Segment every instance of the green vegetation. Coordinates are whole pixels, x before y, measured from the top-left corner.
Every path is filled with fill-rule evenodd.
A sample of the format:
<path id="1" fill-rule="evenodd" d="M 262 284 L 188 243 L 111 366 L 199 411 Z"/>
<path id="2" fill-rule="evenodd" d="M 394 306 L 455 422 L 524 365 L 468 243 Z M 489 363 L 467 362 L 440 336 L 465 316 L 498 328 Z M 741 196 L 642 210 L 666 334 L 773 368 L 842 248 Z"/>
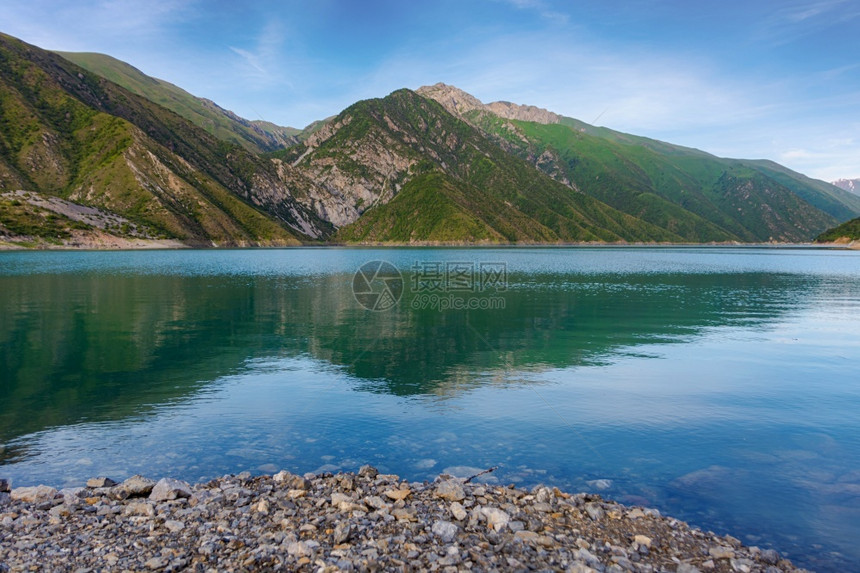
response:
<path id="1" fill-rule="evenodd" d="M 307 162 L 323 158 L 334 162 L 340 171 L 357 179 L 366 179 L 375 166 L 372 162 L 358 163 L 354 151 L 385 141 L 385 151 L 413 163 L 409 171 L 400 175 L 405 186 L 389 204 L 372 206 L 356 223 L 341 230 L 336 237 L 343 240 L 411 242 L 420 241 L 475 241 L 529 242 L 631 241 L 678 241 L 678 235 L 619 211 L 591 197 L 574 191 L 533 168 L 529 163 L 508 153 L 490 141 L 471 125 L 451 115 L 437 103 L 407 90 L 399 90 L 385 98 L 364 101 L 351 106 L 332 122 L 344 126 L 314 150 Z M 444 217 L 453 218 L 451 223 L 443 224 Z M 301 156 L 303 148 L 291 152 Z"/>
<path id="2" fill-rule="evenodd" d="M 46 210 L 15 199 L 0 197 L 0 240 L 5 235 L 29 237 L 36 239 L 41 239 L 49 243 L 58 243 L 63 239 L 70 238 L 70 229 L 86 229 L 90 226 L 69 219 Z"/>
<path id="3" fill-rule="evenodd" d="M 816 242 L 822 243 L 831 242 L 847 242 L 860 240 L 860 218 L 855 218 L 836 227 L 828 230 L 823 233 L 816 238 Z"/>
<path id="4" fill-rule="evenodd" d="M 570 118 L 563 118 L 560 124 L 548 125 L 519 121 L 509 121 L 483 111 L 472 111 L 467 117 L 509 151 L 529 161 L 545 173 L 621 210 L 672 232 L 691 242 L 720 241 L 804 241 L 841 219 L 860 214 L 860 201 L 830 184 L 813 180 L 773 163 L 721 159 L 696 150 L 588 125 Z"/>
<path id="5" fill-rule="evenodd" d="M 299 226 L 295 218 L 329 228 L 305 208 L 285 196 L 268 212 L 261 203 L 250 200 L 258 186 L 277 187 L 278 178 L 271 163 L 230 142 L 222 142 L 167 109 L 134 94 L 58 56 L 0 34 L 0 176 L 0 190 L 28 189 L 113 211 L 165 237 L 179 238 L 194 244 L 294 244 L 299 241 L 287 225 Z"/>
<path id="6" fill-rule="evenodd" d="M 219 139 L 239 145 L 252 152 L 270 151 L 291 146 L 299 142 L 300 130 L 288 127 L 282 127 L 266 121 L 249 121 L 223 109 L 213 102 L 195 96 L 168 82 L 148 76 L 133 66 L 104 54 L 86 53 L 56 52 L 61 56 L 87 70 L 98 75 L 187 119 Z"/>
<path id="7" fill-rule="evenodd" d="M 404 88 L 384 98 L 360 101 L 336 116 L 299 130 L 245 119 L 110 57 L 97 54 L 53 54 L 0 34 L 0 191 L 26 189 L 114 212 L 155 234 L 197 245 L 295 244 L 300 240 L 379 242 L 713 242 L 806 241 L 843 220 L 860 215 L 860 198 L 823 182 L 812 180 L 771 162 L 721 159 L 700 151 L 592 126 L 567 117 L 553 125 L 503 119 L 487 111 L 474 111 L 459 119 L 435 102 Z M 15 205 L 5 205 L 6 232 L 20 234 L 42 224 L 46 238 L 64 232 L 47 217 Z M 303 142 L 326 125 L 331 136 L 311 147 Z M 330 221 L 354 221 L 338 230 Z"/>

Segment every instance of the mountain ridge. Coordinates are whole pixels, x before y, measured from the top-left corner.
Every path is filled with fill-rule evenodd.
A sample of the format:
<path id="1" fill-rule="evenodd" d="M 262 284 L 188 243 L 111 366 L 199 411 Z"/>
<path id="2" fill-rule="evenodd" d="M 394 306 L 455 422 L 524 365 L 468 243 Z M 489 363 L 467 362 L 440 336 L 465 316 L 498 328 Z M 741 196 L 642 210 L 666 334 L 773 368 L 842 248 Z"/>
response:
<path id="1" fill-rule="evenodd" d="M 67 241 L 72 234 L 106 232 L 180 241 L 193 245 L 269 245 L 323 242 L 414 244 L 440 243 L 717 242 L 807 241 L 841 221 L 860 214 L 860 197 L 766 161 L 721 159 L 698 150 L 593 126 L 538 107 L 501 101 L 485 104 L 461 89 L 441 83 L 359 102 L 300 131 L 248 120 L 106 55 L 72 54 L 108 75 L 120 73 L 132 91 L 55 53 L 0 34 L 0 235 L 15 236 L 14 229 L 34 231 L 46 241 Z M 43 208 L 52 198 L 103 211 L 124 221 L 104 228 Z M 224 123 L 220 129 L 204 129 L 212 117 Z M 40 202 L 14 194 L 20 191 L 37 195 Z"/>
<path id="2" fill-rule="evenodd" d="M 623 211 L 681 234 L 685 240 L 696 242 L 737 240 L 747 242 L 808 240 L 835 223 L 860 214 L 860 201 L 827 183 L 810 179 L 772 162 L 718 158 L 705 152 L 590 125 L 572 118 L 543 115 L 536 121 L 499 116 L 490 105 L 453 86 L 436 84 L 419 88 L 417 92 L 436 99 L 450 111 L 480 129 L 509 152 L 529 161 L 536 167 L 570 188 L 589 194 Z M 516 112 L 522 115 L 524 107 L 520 105 Z"/>
<path id="3" fill-rule="evenodd" d="M 290 127 L 284 127 L 260 120 L 248 120 L 206 98 L 198 97 L 171 83 L 145 74 L 134 66 L 105 54 L 86 52 L 54 52 L 64 58 L 127 89 L 179 114 L 220 139 L 241 145 L 251 152 L 271 151 L 297 144 L 302 130 Z"/>

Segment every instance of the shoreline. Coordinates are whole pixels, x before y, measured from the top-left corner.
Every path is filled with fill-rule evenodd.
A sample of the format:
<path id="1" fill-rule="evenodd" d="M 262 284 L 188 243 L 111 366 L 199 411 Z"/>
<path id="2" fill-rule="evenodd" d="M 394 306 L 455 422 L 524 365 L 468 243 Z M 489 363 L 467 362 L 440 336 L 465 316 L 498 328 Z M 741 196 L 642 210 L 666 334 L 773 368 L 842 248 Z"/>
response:
<path id="1" fill-rule="evenodd" d="M 414 249 L 437 248 L 501 249 L 554 248 L 706 248 L 805 249 L 838 250 L 860 250 L 860 241 L 842 241 L 823 243 L 742 243 L 738 242 L 704 243 L 632 243 L 612 242 L 536 243 L 480 243 L 458 242 L 414 242 L 408 243 L 386 242 L 341 243 L 337 242 L 319 243 L 252 245 L 210 245 L 186 243 L 169 239 L 127 239 L 119 237 L 104 237 L 99 240 L 90 242 L 84 241 L 64 244 L 24 241 L 19 243 L 4 238 L 0 239 L 0 252 L 83 251 L 111 252 L 151 250 L 167 251 L 190 250 L 218 251 L 223 250 L 274 250 L 338 248 L 351 249 Z"/>
<path id="2" fill-rule="evenodd" d="M 680 573 L 728 572 L 767 573 L 802 571 L 772 550 L 745 546 L 737 539 L 699 530 L 654 509 L 625 506 L 588 493 L 571 494 L 541 485 L 531 489 L 482 484 L 441 474 L 432 482 L 408 482 L 365 466 L 355 473 L 293 475 L 288 472 L 253 477 L 247 472 L 194 485 L 168 478 L 155 481 L 136 475 L 119 484 L 105 478 L 90 479 L 85 487 L 60 490 L 45 486 L 12 489 L 0 479 L 0 571 L 25 571 L 35 564 L 50 570 L 102 569 L 167 571 L 254 570 L 346 571 L 417 570 L 445 571 L 545 569 L 604 573 L 670 571 Z"/>

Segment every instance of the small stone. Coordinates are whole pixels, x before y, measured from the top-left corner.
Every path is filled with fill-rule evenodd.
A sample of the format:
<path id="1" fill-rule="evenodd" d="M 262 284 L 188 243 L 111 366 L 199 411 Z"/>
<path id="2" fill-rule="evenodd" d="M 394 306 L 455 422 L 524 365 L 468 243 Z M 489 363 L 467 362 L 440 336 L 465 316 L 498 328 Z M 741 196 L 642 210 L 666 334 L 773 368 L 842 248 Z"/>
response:
<path id="1" fill-rule="evenodd" d="M 164 558 L 160 557 L 153 557 L 145 562 L 144 566 L 151 570 L 156 570 L 165 568 L 169 564 Z"/>
<path id="2" fill-rule="evenodd" d="M 147 517 L 151 517 L 155 515 L 155 509 L 152 503 L 143 501 L 145 502 L 137 502 L 131 503 L 125 506 L 124 511 L 127 515 L 135 515 Z"/>
<path id="3" fill-rule="evenodd" d="M 729 559 L 734 558 L 735 554 L 734 550 L 731 548 L 723 546 L 716 546 L 714 547 L 710 547 L 708 552 L 709 556 L 718 559 Z"/>
<path id="4" fill-rule="evenodd" d="M 777 565 L 779 562 L 779 555 L 776 550 L 771 549 L 761 550 L 760 559 L 765 563 L 771 565 Z"/>
<path id="5" fill-rule="evenodd" d="M 635 508 L 631 510 L 630 510 L 627 515 L 629 519 L 637 519 L 645 517 L 645 513 L 639 508 Z"/>
<path id="6" fill-rule="evenodd" d="M 461 521 L 465 520 L 467 517 L 467 513 L 463 505 L 456 501 L 451 503 L 450 507 L 450 511 L 452 515 L 456 520 Z"/>
<path id="7" fill-rule="evenodd" d="M 377 496 L 369 496 L 363 499 L 363 502 L 370 507 L 379 510 L 387 507 L 388 505 L 381 497 Z"/>
<path id="8" fill-rule="evenodd" d="M 448 479 L 438 483 L 435 489 L 435 494 L 437 497 L 451 501 L 462 501 L 466 496 L 462 485 L 459 481 L 452 479 Z"/>
<path id="9" fill-rule="evenodd" d="M 2 507 L 11 503 L 11 495 L 8 493 L 4 492 L 0 492 L 0 507 Z"/>
<path id="10" fill-rule="evenodd" d="M 165 501 L 174 500 L 180 498 L 191 498 L 192 492 L 190 485 L 186 482 L 170 478 L 161 478 L 153 487 L 148 499 L 155 501 Z"/>
<path id="11" fill-rule="evenodd" d="M 156 483 L 155 481 L 140 475 L 136 475 L 129 478 L 118 485 L 111 488 L 110 492 L 113 497 L 117 499 L 125 499 L 131 497 L 142 497 L 150 495 Z"/>
<path id="12" fill-rule="evenodd" d="M 185 528 L 185 524 L 183 522 L 175 520 L 166 520 L 164 524 L 165 528 L 172 533 L 176 533 L 181 531 Z"/>
<path id="13" fill-rule="evenodd" d="M 399 521 L 417 521 L 416 510 L 412 508 L 397 508 L 392 511 L 391 514 L 394 517 Z"/>
<path id="14" fill-rule="evenodd" d="M 372 479 L 376 477 L 379 473 L 377 469 L 372 466 L 368 465 L 363 465 L 359 470 L 358 474 L 360 477 L 364 477 Z"/>
<path id="15" fill-rule="evenodd" d="M 310 490 L 312 485 L 310 480 L 302 476 L 295 475 L 291 475 L 283 482 L 284 486 L 291 490 Z"/>
<path id="16" fill-rule="evenodd" d="M 693 565 L 686 563 L 682 563 L 677 566 L 676 573 L 701 573 L 699 569 Z"/>
<path id="17" fill-rule="evenodd" d="M 480 507 L 480 513 L 486 518 L 488 526 L 496 531 L 500 531 L 507 525 L 510 520 L 510 516 L 504 511 L 500 509 L 491 507 Z"/>
<path id="18" fill-rule="evenodd" d="M 87 488 L 106 488 L 115 486 L 118 483 L 107 477 L 97 477 L 95 478 L 90 478 L 86 483 Z"/>
<path id="19" fill-rule="evenodd" d="M 449 521 L 438 520 L 433 523 L 431 529 L 432 533 L 439 537 L 444 543 L 449 543 L 455 539 L 459 530 L 457 526 Z"/>
<path id="20" fill-rule="evenodd" d="M 389 498 L 396 501 L 400 500 L 404 500 L 411 494 L 411 490 L 407 488 L 403 489 L 390 489 L 382 493 Z"/>
<path id="21" fill-rule="evenodd" d="M 713 560 L 708 560 L 702 563 L 702 568 L 710 570 L 715 568 L 715 564 Z"/>
<path id="22" fill-rule="evenodd" d="M 536 532 L 525 530 L 515 532 L 514 537 L 517 539 L 524 541 L 536 541 L 540 537 Z"/>
<path id="23" fill-rule="evenodd" d="M 307 542 L 302 541 L 290 543 L 287 547 L 287 553 L 292 556 L 297 557 L 309 557 L 313 555 L 313 551 L 310 545 Z"/>
<path id="24" fill-rule="evenodd" d="M 11 485 L 9 480 L 4 478 L 5 479 L 0 479 L 0 493 L 7 493 L 11 491 Z"/>
<path id="25" fill-rule="evenodd" d="M 347 542 L 351 536 L 352 532 L 352 528 L 350 524 L 343 522 L 337 524 L 333 533 L 335 546 Z"/>
<path id="26" fill-rule="evenodd" d="M 14 488 L 11 492 L 11 501 L 21 501 L 29 503 L 41 503 L 53 500 L 58 492 L 55 488 L 43 485 L 38 486 Z"/>
<path id="27" fill-rule="evenodd" d="M 597 521 L 601 520 L 604 516 L 604 512 L 600 505 L 596 503 L 587 503 L 584 508 L 586 512 L 593 521 Z"/>

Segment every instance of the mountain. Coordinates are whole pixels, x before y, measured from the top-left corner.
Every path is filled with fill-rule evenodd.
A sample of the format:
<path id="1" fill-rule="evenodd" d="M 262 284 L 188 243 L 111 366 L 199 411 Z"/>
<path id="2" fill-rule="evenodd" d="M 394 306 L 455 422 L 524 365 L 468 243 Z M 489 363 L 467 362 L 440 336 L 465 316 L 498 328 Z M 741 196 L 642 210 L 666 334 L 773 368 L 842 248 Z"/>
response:
<path id="1" fill-rule="evenodd" d="M 142 236 L 180 240 L 190 244 L 211 245 L 297 244 L 300 240 L 329 235 L 332 227 L 291 197 L 289 187 L 271 163 L 239 147 L 216 138 L 172 112 L 58 56 L 4 35 L 0 37 L 0 191 L 24 190 L 55 197 L 122 216 L 136 224 Z M 7 205 L 5 210 L 31 220 L 34 211 L 19 201 L 19 205 Z"/>
<path id="2" fill-rule="evenodd" d="M 197 97 L 170 83 L 147 75 L 131 65 L 104 54 L 91 53 L 57 52 L 62 57 L 139 95 L 170 110 L 187 119 L 219 139 L 241 145 L 251 152 L 270 151 L 291 146 L 299 142 L 300 129 L 283 127 L 264 121 L 249 121 L 207 99 Z"/>
<path id="3" fill-rule="evenodd" d="M 355 103 L 337 115 L 299 130 L 247 120 L 112 58 L 96 54 L 56 54 L 0 34 L 0 241 L 22 244 L 127 245 L 157 239 L 193 245 L 277 245 L 303 242 L 416 243 L 718 242 L 807 241 L 828 228 L 860 214 L 860 197 L 769 162 L 718 158 L 704 152 L 594 126 L 537 107 L 506 102 L 485 103 L 445 83 Z"/>
<path id="4" fill-rule="evenodd" d="M 860 179 L 840 179 L 833 182 L 832 181 L 832 185 L 849 192 L 855 194 L 860 195 Z"/>
<path id="5" fill-rule="evenodd" d="M 834 224 L 860 214 L 860 203 L 857 198 L 827 183 L 813 180 L 771 162 L 722 159 L 704 152 L 594 126 L 538 108 L 497 102 L 485 105 L 472 96 L 452 86 L 437 84 L 419 88 L 418 93 L 436 100 L 452 113 L 475 126 L 507 151 L 527 161 L 551 177 L 572 189 L 598 199 L 622 211 L 677 234 L 683 241 L 807 241 Z"/>
<path id="6" fill-rule="evenodd" d="M 849 243 L 855 241 L 860 241 L 860 218 L 856 218 L 826 231 L 816 238 L 816 242 L 823 243 Z"/>
<path id="7" fill-rule="evenodd" d="M 352 105 L 303 143 L 280 154 L 279 162 L 299 170 L 318 185 L 306 204 L 314 207 L 320 217 L 332 221 L 339 229 L 334 238 L 349 242 L 544 242 L 605 241 L 678 241 L 678 235 L 623 213 L 587 195 L 574 191 L 533 168 L 528 162 L 507 153 L 471 125 L 448 113 L 438 102 L 403 88 L 384 98 L 363 101 Z"/>

